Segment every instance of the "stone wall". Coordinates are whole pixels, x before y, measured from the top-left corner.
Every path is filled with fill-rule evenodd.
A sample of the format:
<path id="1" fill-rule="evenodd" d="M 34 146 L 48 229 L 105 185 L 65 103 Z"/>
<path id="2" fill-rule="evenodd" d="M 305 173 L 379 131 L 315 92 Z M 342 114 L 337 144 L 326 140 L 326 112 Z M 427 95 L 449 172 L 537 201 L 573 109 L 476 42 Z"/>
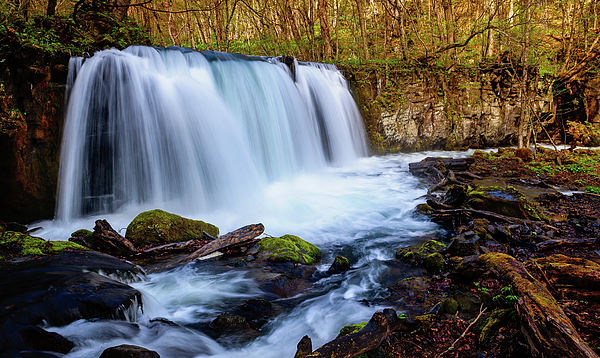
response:
<path id="1" fill-rule="evenodd" d="M 0 52 L 0 122 L 0 220 L 7 222 L 14 221 L 25 223 L 36 220 L 52 218 L 54 215 L 60 143 L 60 132 L 62 124 L 65 85 L 66 81 L 68 57 L 58 56 L 49 57 L 34 50 L 16 52 L 9 48 Z"/>
<path id="2" fill-rule="evenodd" d="M 518 88 L 510 71 L 504 68 L 492 68 L 483 70 L 458 68 L 448 71 L 433 68 L 393 69 L 377 66 L 365 69 L 347 68 L 342 67 L 354 91 L 357 102 L 363 113 L 374 153 L 381 153 L 401 151 L 406 152 L 421 150 L 475 148 L 516 144 L 516 123 L 521 113 L 521 106 L 518 102 Z M 543 113 L 549 111 L 552 98 L 549 89 L 549 84 L 539 81 L 537 94 L 533 105 Z"/>

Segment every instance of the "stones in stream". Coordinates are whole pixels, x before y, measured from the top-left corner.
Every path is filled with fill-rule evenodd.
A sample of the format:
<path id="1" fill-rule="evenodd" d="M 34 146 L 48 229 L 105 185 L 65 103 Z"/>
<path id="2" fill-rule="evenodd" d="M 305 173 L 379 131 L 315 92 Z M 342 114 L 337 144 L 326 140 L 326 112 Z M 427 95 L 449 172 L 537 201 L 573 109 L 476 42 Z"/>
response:
<path id="1" fill-rule="evenodd" d="M 94 252 L 65 252 L 57 255 L 7 266 L 0 267 L 0 287 L 2 287 L 2 297 L 0 301 L 0 329 L 3 333 L 0 337 L 0 345 L 3 351 L 40 350 L 67 353 L 74 345 L 58 335 L 39 328 L 41 324 L 57 326 L 65 325 L 79 319 L 124 319 L 128 314 L 128 309 L 136 310 L 141 301 L 141 294 L 132 287 L 109 278 L 104 275 L 117 275 L 124 279 L 138 277 L 142 272 L 137 266 L 110 256 Z"/>

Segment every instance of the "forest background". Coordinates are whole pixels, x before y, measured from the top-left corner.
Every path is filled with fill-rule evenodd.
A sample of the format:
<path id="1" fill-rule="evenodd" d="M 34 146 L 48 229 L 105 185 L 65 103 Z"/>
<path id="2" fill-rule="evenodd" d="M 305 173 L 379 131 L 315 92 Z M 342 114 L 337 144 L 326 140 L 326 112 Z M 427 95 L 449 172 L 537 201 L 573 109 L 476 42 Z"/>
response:
<path id="1" fill-rule="evenodd" d="M 550 83 L 545 90 L 558 99 L 550 112 L 564 115 L 574 111 L 569 124 L 561 126 L 572 136 L 599 137 L 597 128 L 588 123 L 590 114 L 582 97 L 580 85 L 582 77 L 597 74 L 597 58 L 600 54 L 599 3 L 594 0 L 560 0 L 556 1 L 510 0 L 461 1 L 457 0 L 305 0 L 298 1 L 272 0 L 11 0 L 2 2 L 0 13 L 0 35 L 16 40 L 20 45 L 33 46 L 47 52 L 81 56 L 108 47 L 124 48 L 129 45 L 181 46 L 204 50 L 211 50 L 268 56 L 291 55 L 299 60 L 332 62 L 356 72 L 381 67 L 410 71 L 415 68 L 430 68 L 447 72 L 457 67 L 477 69 L 505 67 L 518 93 L 518 101 L 523 104 L 523 113 L 518 120 L 518 146 L 526 145 L 528 129 L 534 116 L 541 116 L 541 109 L 534 107 L 540 80 Z M 3 47 L 14 46 L 10 41 L 3 41 Z"/>

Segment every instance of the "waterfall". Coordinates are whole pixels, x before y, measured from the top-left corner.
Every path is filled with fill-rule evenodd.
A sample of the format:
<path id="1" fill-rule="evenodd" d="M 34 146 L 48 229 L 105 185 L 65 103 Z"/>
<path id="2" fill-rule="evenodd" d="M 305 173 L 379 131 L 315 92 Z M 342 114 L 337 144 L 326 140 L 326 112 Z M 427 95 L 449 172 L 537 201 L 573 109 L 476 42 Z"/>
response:
<path id="1" fill-rule="evenodd" d="M 68 220 L 88 215 L 114 212 L 125 206 L 145 204 L 158 206 L 174 202 L 180 212 L 194 212 L 233 207 L 253 200 L 266 185 L 303 173 L 317 171 L 329 166 L 342 166 L 367 154 L 366 140 L 361 118 L 344 78 L 335 66 L 296 62 L 294 77 L 286 66 L 272 59 L 178 48 L 157 48 L 134 46 L 121 51 L 113 49 L 99 52 L 84 61 L 80 59 L 70 61 L 66 118 L 62 143 L 58 193 L 57 220 Z"/>

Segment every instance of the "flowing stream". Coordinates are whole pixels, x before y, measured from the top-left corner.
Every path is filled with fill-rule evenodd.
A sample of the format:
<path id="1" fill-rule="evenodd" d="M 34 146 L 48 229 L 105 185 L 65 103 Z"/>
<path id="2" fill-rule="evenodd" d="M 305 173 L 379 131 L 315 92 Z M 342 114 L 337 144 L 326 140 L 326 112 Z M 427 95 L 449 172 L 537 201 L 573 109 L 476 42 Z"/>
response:
<path id="1" fill-rule="evenodd" d="M 143 311 L 138 306 L 128 312 L 129 320 L 80 320 L 66 326 L 48 328 L 76 342 L 77 347 L 65 357 L 98 357 L 105 348 L 125 343 L 142 346 L 158 352 L 163 357 L 292 357 L 301 336 L 310 335 L 314 348 L 334 338 L 343 325 L 367 321 L 378 308 L 360 302 L 384 296 L 391 272 L 385 261 L 394 258 L 395 248 L 416 242 L 425 235 L 439 231 L 438 226 L 415 215 L 411 212 L 427 189 L 408 173 L 408 163 L 444 153 L 421 153 L 368 157 L 362 121 L 343 76 L 332 66 L 302 63 L 293 65 L 294 73 L 278 60 L 217 53 L 204 53 L 178 48 L 159 49 L 135 46 L 123 51 L 105 50 L 86 60 L 75 58 L 71 60 L 68 105 L 62 151 L 56 220 L 39 223 L 44 228 L 36 234 L 47 239 L 66 240 L 75 229 L 93 227 L 94 219 L 105 218 L 120 232 L 141 211 L 156 208 L 211 222 L 224 233 L 251 223 L 263 222 L 268 235 L 294 234 L 318 246 L 324 254 L 317 270 L 325 272 L 337 254 L 347 256 L 354 270 L 331 276 L 324 275 L 299 297 L 278 299 L 290 308 L 263 326 L 258 337 L 243 345 L 226 345 L 201 332 L 211 320 L 247 299 L 266 296 L 256 281 L 243 270 L 212 270 L 210 265 L 192 263 L 169 271 L 150 275 L 143 281 L 130 284 L 143 293 Z M 171 325 L 153 321 L 160 316 L 178 324 Z"/>

